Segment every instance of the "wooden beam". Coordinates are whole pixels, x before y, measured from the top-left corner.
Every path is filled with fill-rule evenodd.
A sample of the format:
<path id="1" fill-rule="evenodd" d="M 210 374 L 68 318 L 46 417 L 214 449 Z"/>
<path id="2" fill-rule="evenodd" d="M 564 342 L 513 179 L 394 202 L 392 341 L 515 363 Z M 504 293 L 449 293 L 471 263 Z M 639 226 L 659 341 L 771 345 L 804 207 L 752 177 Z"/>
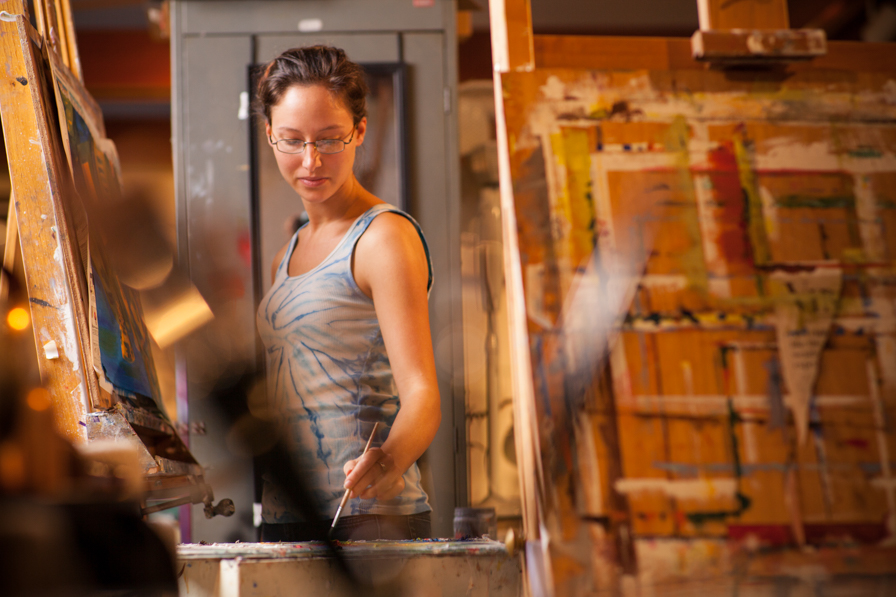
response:
<path id="1" fill-rule="evenodd" d="M 489 5 L 493 63 L 496 72 L 528 71 L 534 68 L 533 32 L 529 0 L 490 0 Z"/>
<path id="2" fill-rule="evenodd" d="M 595 70 L 607 69 L 648 70 L 705 70 L 705 64 L 694 59 L 691 54 L 691 42 L 686 38 L 643 38 L 535 35 L 534 40 L 536 62 L 539 68 L 573 68 Z M 826 55 L 814 58 L 811 62 L 795 62 L 788 66 L 789 72 L 800 73 L 815 69 L 854 72 L 859 64 L 863 73 L 890 73 L 896 60 L 896 44 L 846 41 L 828 41 Z"/>
<path id="3" fill-rule="evenodd" d="M 714 30 L 753 29 L 786 29 L 790 28 L 787 0 L 697 0 L 698 9 L 699 25 L 701 31 Z"/>

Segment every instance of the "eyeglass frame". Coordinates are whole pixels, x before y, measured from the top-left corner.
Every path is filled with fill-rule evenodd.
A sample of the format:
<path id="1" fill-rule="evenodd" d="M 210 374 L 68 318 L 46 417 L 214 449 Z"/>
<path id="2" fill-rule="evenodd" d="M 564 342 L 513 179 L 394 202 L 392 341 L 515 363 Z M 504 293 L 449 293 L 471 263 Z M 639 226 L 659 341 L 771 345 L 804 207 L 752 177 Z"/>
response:
<path id="1" fill-rule="evenodd" d="M 317 152 L 322 155 L 332 155 L 344 152 L 347 145 L 353 141 L 354 134 L 358 128 L 356 124 L 352 129 L 349 139 L 347 141 L 340 139 L 323 139 L 311 142 L 298 139 L 280 139 L 277 141 L 273 141 L 272 135 L 268 135 L 269 141 L 275 148 L 279 152 L 289 155 L 304 155 L 305 149 L 308 145 L 312 145 Z M 277 144 L 282 141 L 290 141 L 303 143 L 302 150 L 295 152 L 283 151 Z M 323 152 L 318 148 L 317 144 L 323 142 L 335 142 L 337 141 L 344 144 L 340 150 L 332 152 Z"/>

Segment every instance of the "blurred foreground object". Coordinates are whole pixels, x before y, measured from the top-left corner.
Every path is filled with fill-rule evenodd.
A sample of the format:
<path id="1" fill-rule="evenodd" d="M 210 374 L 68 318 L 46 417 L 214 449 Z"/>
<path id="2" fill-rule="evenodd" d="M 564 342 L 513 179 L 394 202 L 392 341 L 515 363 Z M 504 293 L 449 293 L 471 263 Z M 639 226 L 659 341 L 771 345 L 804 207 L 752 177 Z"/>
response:
<path id="1" fill-rule="evenodd" d="M 92 595 L 121 591 L 137 595 L 174 596 L 177 590 L 172 553 L 142 519 L 141 504 L 145 485 L 135 449 L 121 443 L 74 446 L 56 431 L 50 393 L 38 383 L 31 329 L 18 329 L 0 324 L 0 443 L 0 542 L 4 547 L 0 565 L 0 594 L 5 596 L 32 595 Z M 13 286 L 8 301 L 0 301 L 0 314 L 5 315 L 21 307 L 9 307 L 22 299 L 21 293 Z"/>

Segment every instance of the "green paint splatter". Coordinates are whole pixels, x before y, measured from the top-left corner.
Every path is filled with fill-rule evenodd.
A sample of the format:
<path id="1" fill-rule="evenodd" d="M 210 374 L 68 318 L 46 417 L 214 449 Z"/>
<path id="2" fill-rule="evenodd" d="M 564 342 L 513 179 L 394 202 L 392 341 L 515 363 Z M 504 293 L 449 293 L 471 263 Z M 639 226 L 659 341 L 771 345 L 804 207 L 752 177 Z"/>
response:
<path id="1" fill-rule="evenodd" d="M 732 510 L 692 512 L 686 513 L 686 517 L 695 527 L 711 522 L 723 522 L 730 517 L 738 517 L 750 507 L 752 500 L 739 491 L 734 495 L 738 506 Z M 739 455 L 738 441 L 735 431 L 735 426 L 743 421 L 733 406 L 733 401 L 729 398 L 727 402 L 728 415 L 727 420 L 729 435 L 732 446 L 732 455 L 734 475 L 739 485 L 742 476 L 742 467 Z"/>
<path id="2" fill-rule="evenodd" d="M 792 194 L 776 199 L 777 206 L 784 208 L 802 208 L 825 209 L 843 208 L 848 209 L 853 208 L 855 204 L 855 199 L 852 195 L 846 196 L 809 196 Z"/>
<path id="3" fill-rule="evenodd" d="M 685 117 L 677 115 L 663 136 L 663 144 L 666 151 L 675 156 L 675 164 L 680 182 L 680 186 L 688 202 L 679 206 L 671 202 L 667 205 L 661 205 L 661 211 L 673 207 L 678 208 L 675 213 L 687 230 L 687 236 L 691 241 L 687 250 L 682 255 L 680 261 L 684 274 L 692 288 L 702 292 L 708 292 L 708 278 L 704 253 L 696 197 L 693 184 L 693 177 L 690 170 L 690 157 L 688 149 L 690 129 Z"/>
<path id="4" fill-rule="evenodd" d="M 855 158 L 879 158 L 883 156 L 882 152 L 872 147 L 861 147 L 854 150 L 848 152 L 848 156 Z"/>
<path id="5" fill-rule="evenodd" d="M 771 262 L 771 252 L 768 241 L 763 214 L 762 202 L 758 192 L 759 186 L 755 175 L 753 154 L 754 150 L 752 141 L 744 133 L 734 136 L 734 148 L 741 186 L 744 191 L 747 207 L 745 211 L 746 223 L 753 251 L 755 265 L 763 265 Z"/>

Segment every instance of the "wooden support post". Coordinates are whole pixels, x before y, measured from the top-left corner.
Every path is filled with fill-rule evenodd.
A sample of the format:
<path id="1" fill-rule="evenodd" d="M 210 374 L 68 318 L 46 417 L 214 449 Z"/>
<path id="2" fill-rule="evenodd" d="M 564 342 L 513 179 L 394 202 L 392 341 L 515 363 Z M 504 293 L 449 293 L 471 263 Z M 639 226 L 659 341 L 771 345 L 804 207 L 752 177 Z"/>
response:
<path id="1" fill-rule="evenodd" d="M 70 0 L 57 0 L 60 22 L 60 28 L 64 30 L 65 41 L 66 45 L 66 52 L 68 59 L 65 64 L 78 80 L 83 83 L 83 77 L 78 49 L 77 46 Z"/>
<path id="2" fill-rule="evenodd" d="M 496 72 L 510 72 L 518 70 L 528 71 L 534 69 L 534 53 L 532 24 L 529 0 L 490 0 L 489 7 L 493 64 Z"/>

